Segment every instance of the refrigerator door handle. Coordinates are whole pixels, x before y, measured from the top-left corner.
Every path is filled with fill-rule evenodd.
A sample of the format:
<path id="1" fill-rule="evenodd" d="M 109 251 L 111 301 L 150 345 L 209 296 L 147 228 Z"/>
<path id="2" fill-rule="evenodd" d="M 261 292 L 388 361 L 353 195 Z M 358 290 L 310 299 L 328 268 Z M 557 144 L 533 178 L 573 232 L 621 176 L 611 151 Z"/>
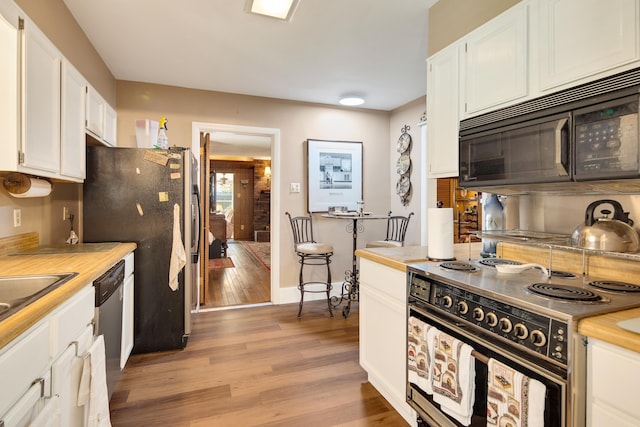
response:
<path id="1" fill-rule="evenodd" d="M 199 259 L 200 253 L 201 229 L 201 224 L 200 195 L 196 185 L 194 185 L 194 193 L 196 204 L 192 204 L 192 216 L 195 220 L 194 229 L 192 232 L 193 239 L 195 239 L 195 252 L 192 253 L 192 262 L 197 263 Z"/>

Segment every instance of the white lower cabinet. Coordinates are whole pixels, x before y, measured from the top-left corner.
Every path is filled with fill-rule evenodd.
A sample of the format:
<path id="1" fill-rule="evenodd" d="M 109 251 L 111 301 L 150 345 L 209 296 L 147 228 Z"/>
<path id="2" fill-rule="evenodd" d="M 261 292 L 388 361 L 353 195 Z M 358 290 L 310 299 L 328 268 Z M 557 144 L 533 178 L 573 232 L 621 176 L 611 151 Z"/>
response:
<path id="1" fill-rule="evenodd" d="M 640 354 L 594 339 L 590 338 L 588 343 L 587 380 L 587 427 L 609 426 L 624 427 L 640 427 L 640 407 L 637 402 L 640 395 L 640 383 L 638 376 L 640 372 Z"/>
<path id="2" fill-rule="evenodd" d="M 86 425 L 87 409 L 86 405 L 78 406 L 77 401 L 79 386 L 84 363 L 83 355 L 86 353 L 93 342 L 93 328 L 90 324 L 67 348 L 54 362 L 51 369 L 51 394 L 57 396 L 61 410 L 61 425 L 71 427 L 81 427 Z"/>
<path id="3" fill-rule="evenodd" d="M 406 308 L 406 272 L 365 259 L 360 258 L 359 314 L 360 318 L 360 364 L 367 373 L 369 381 L 410 425 L 416 425 L 416 414 L 406 401 L 406 341 L 407 331 Z"/>
<path id="4" fill-rule="evenodd" d="M 121 355 L 120 368 L 123 370 L 132 351 L 134 343 L 134 262 L 134 254 L 133 252 L 124 257 L 125 263 L 125 275 L 123 293 L 123 309 L 122 330 Z"/>
<path id="5" fill-rule="evenodd" d="M 60 412 L 64 426 L 84 426 L 84 409 L 75 407 L 82 361 L 81 357 L 93 342 L 94 288 L 92 284 L 88 284 L 63 304 L 0 350 L 0 376 L 2 384 L 11 386 L 0 387 L 0 425 L 20 427 L 27 425 L 32 415 L 47 404 L 52 396 L 57 395 Z"/>

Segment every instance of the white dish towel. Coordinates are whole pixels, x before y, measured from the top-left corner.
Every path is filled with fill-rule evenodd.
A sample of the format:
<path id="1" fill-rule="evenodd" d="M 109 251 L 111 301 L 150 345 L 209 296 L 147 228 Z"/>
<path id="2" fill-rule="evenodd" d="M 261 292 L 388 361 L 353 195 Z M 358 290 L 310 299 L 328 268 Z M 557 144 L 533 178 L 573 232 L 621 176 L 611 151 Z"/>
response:
<path id="1" fill-rule="evenodd" d="M 88 403 L 89 407 L 87 427 L 111 427 L 110 419 L 108 394 L 106 378 L 106 361 L 104 339 L 103 335 L 99 335 L 86 354 L 84 360 L 84 365 L 79 388 L 77 405 L 81 406 Z"/>
<path id="2" fill-rule="evenodd" d="M 173 221 L 173 239 L 169 275 L 169 286 L 173 291 L 177 290 L 179 286 L 178 277 L 179 273 L 186 264 L 186 254 L 181 235 L 180 224 L 180 208 L 178 204 L 174 204 Z"/>
<path id="3" fill-rule="evenodd" d="M 535 379 L 530 378 L 510 367 L 490 358 L 488 366 L 488 373 L 489 379 L 487 401 L 487 419 L 488 425 L 510 425 L 516 427 L 544 427 L 544 417 L 546 386 Z"/>
<path id="4" fill-rule="evenodd" d="M 475 360 L 471 355 L 472 347 L 460 341 L 441 331 L 434 333 L 432 342 L 433 348 L 433 398 L 436 403 L 440 404 L 442 411 L 449 415 L 465 426 L 470 425 L 475 395 Z"/>
<path id="5" fill-rule="evenodd" d="M 30 427 L 64 427 L 61 423 L 61 412 L 59 402 L 59 398 L 55 395 L 50 397 L 41 399 L 37 404 L 37 412 L 28 425 Z"/>

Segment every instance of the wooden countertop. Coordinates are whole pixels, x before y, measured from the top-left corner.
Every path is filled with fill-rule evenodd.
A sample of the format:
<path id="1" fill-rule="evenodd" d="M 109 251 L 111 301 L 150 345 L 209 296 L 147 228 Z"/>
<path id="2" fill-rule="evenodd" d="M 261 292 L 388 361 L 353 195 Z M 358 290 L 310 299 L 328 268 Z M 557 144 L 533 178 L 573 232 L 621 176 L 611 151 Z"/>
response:
<path id="1" fill-rule="evenodd" d="M 0 348 L 3 347 L 41 319 L 85 286 L 91 283 L 127 254 L 133 251 L 136 247 L 136 243 L 120 243 L 112 249 L 104 252 L 77 253 L 0 256 L 0 276 L 15 276 L 35 274 L 54 274 L 76 272 L 78 275 L 54 290 L 0 322 Z"/>
<path id="2" fill-rule="evenodd" d="M 636 308 L 588 318 L 580 321 L 578 325 L 578 332 L 583 335 L 603 341 L 620 347 L 640 353 L 640 335 L 626 330 L 617 326 L 616 322 L 640 317 L 640 308 Z"/>
<path id="3" fill-rule="evenodd" d="M 428 261 L 427 252 L 428 254 L 427 246 L 404 246 L 406 247 L 388 248 L 365 248 L 356 250 L 355 255 L 405 272 L 408 264 L 424 262 Z M 454 255 L 456 259 L 463 260 L 471 258 L 478 258 L 482 247 L 482 243 L 474 242 L 470 247 L 468 243 L 454 244 Z"/>

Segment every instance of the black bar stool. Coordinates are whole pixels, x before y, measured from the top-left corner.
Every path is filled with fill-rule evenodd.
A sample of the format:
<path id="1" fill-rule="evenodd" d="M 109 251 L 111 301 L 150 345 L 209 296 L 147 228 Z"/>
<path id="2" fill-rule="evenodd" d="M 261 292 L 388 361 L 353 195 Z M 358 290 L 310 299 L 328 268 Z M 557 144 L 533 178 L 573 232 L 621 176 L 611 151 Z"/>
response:
<path id="1" fill-rule="evenodd" d="M 293 234 L 295 251 L 299 258 L 300 268 L 298 289 L 301 291 L 301 297 L 299 305 L 298 317 L 301 316 L 305 292 L 318 293 L 326 293 L 328 306 L 331 318 L 333 314 L 330 299 L 330 293 L 332 289 L 330 265 L 334 249 L 331 245 L 315 242 L 313 235 L 312 216 L 304 216 L 292 217 L 288 212 L 284 213 L 289 217 Z M 326 265 L 327 271 L 327 278 L 326 282 L 312 281 L 305 282 L 303 276 L 303 270 L 305 265 L 314 266 Z M 305 289 L 308 285 L 320 284 L 324 285 L 324 289 Z"/>
<path id="2" fill-rule="evenodd" d="M 366 248 L 387 247 L 400 247 L 404 246 L 405 237 L 408 225 L 411 217 L 415 214 L 412 212 L 406 217 L 398 215 L 392 216 L 391 210 L 388 214 L 386 236 L 384 240 L 372 241 L 366 244 Z"/>

